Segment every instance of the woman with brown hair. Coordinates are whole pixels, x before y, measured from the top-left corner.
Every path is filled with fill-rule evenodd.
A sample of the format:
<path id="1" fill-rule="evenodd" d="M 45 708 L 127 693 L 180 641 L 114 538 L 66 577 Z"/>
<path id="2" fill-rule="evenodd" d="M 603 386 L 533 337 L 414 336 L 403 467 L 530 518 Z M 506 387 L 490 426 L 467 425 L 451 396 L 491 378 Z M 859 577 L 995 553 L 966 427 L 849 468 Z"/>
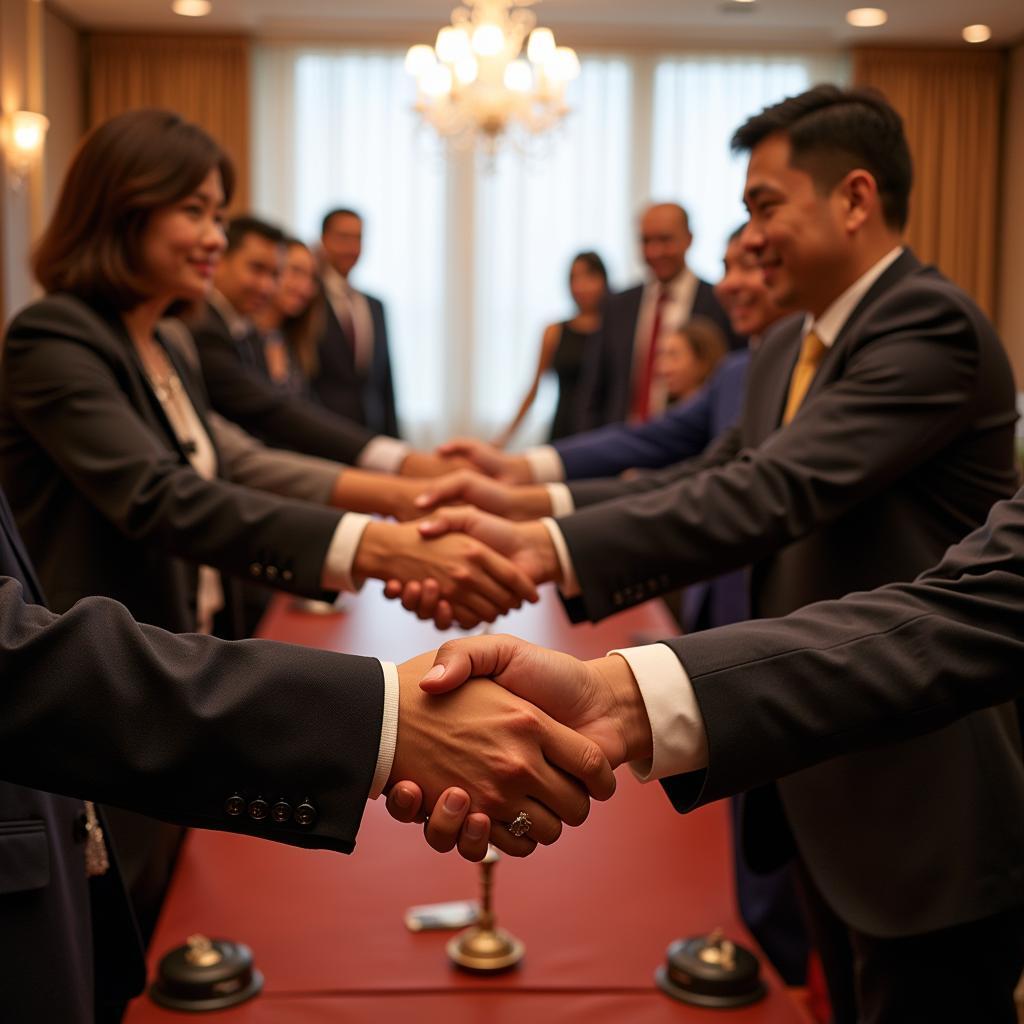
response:
<path id="1" fill-rule="evenodd" d="M 321 294 L 316 258 L 306 244 L 296 238 L 286 238 L 285 255 L 276 293 L 263 312 L 255 318 L 257 326 L 264 338 L 264 348 L 267 368 L 273 382 L 284 391 L 309 397 L 312 393 L 309 384 L 319 368 L 318 344 L 323 332 L 324 300 Z"/>

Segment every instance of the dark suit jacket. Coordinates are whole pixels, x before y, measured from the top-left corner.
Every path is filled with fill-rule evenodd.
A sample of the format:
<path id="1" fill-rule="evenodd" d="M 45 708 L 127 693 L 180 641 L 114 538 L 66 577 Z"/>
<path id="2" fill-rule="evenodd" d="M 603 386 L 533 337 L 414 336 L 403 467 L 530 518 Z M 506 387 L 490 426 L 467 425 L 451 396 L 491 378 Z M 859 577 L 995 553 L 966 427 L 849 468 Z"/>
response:
<path id="1" fill-rule="evenodd" d="M 1024 602 L 1024 490 L 1013 499 L 995 505 L 985 525 L 948 550 L 940 565 L 912 581 L 809 606 L 781 619 L 761 620 L 667 641 L 687 669 L 701 711 L 711 754 L 709 769 L 673 781 L 672 801 L 682 810 L 743 791 L 834 757 L 945 728 L 951 721 L 978 709 L 1024 697 L 1024 635 L 1019 624 Z M 1019 837 L 1024 825 L 1024 813 L 1009 816 L 1005 826 Z M 1020 891 L 1024 892 L 1024 864 L 1017 865 Z"/>
<path id="2" fill-rule="evenodd" d="M 587 350 L 579 385 L 577 431 L 589 430 L 608 424 L 623 422 L 629 417 L 632 393 L 634 343 L 644 288 L 640 285 L 623 292 L 610 295 L 605 304 L 601 327 Z M 722 329 L 730 348 L 739 349 L 746 343 L 732 331 L 729 320 L 714 294 L 712 285 L 699 279 L 690 317 L 702 316 L 711 320 Z"/>
<path id="3" fill-rule="evenodd" d="M 261 353 L 244 343 L 236 343 L 222 317 L 212 306 L 207 305 L 201 318 L 191 325 L 201 363 L 204 381 L 212 408 L 271 445 L 341 462 L 353 464 L 362 450 L 377 432 L 366 428 L 360 421 L 336 415 L 305 398 L 285 393 L 272 383 Z"/>
<path id="4" fill-rule="evenodd" d="M 381 300 L 367 295 L 373 326 L 373 348 L 371 364 L 366 374 L 357 372 L 352 348 L 344 333 L 330 302 L 324 293 L 325 325 L 318 351 L 319 369 L 311 383 L 313 391 L 326 408 L 337 414 L 364 425 L 375 434 L 399 437 L 393 381 L 384 308 Z"/>
<path id="5" fill-rule="evenodd" d="M 907 252 L 889 267 L 852 314 L 821 366 L 803 406 L 789 427 L 779 428 L 790 375 L 801 343 L 800 319 L 785 322 L 767 336 L 752 361 L 742 422 L 705 455 L 668 473 L 627 484 L 600 481 L 571 487 L 578 503 L 635 489 L 650 492 L 604 503 L 560 521 L 584 591 L 574 614 L 595 619 L 723 569 L 754 563 L 751 594 L 755 616 L 782 615 L 811 602 L 914 577 L 937 562 L 947 547 L 982 522 L 993 502 L 1012 493 L 1017 479 L 1013 455 L 1014 387 L 1007 359 L 990 324 L 965 294 Z M 802 855 L 822 892 L 843 919 L 871 935 L 913 934 L 982 917 L 1022 898 L 1016 875 L 1024 850 L 1001 822 L 1021 811 L 1019 734 L 1012 707 L 977 713 L 940 733 L 823 765 L 783 780 L 778 789 Z M 747 799 L 748 820 L 760 815 L 777 827 L 748 831 L 750 857 L 766 866 L 779 860 L 783 846 L 782 818 L 770 812 L 771 792 Z"/>
<path id="6" fill-rule="evenodd" d="M 31 572 L 4 507 L 0 511 L 0 1001 L 4 1021 L 92 1024 L 94 1003 L 120 1002 L 141 991 L 146 976 L 141 947 L 116 866 L 102 878 L 86 879 L 82 840 L 82 798 L 92 798 L 183 824 L 249 834 L 305 847 L 351 852 L 376 762 L 382 714 L 383 678 L 379 662 L 261 641 L 230 644 L 205 636 L 179 637 L 135 623 L 123 607 L 100 597 L 84 600 L 60 618 L 27 601 L 39 598 Z M 228 815 L 225 802 L 235 795 L 297 804 L 309 799 L 318 815 L 309 826 Z"/>
<path id="7" fill-rule="evenodd" d="M 209 564 L 228 574 L 312 596 L 323 596 L 320 580 L 324 559 L 340 515 L 337 510 L 250 490 L 222 480 L 203 481 L 192 469 L 145 378 L 133 346 L 117 314 L 102 315 L 71 295 L 52 295 L 32 305 L 16 317 L 8 331 L 0 373 L 0 477 L 53 609 L 64 612 L 82 597 L 99 594 L 122 601 L 138 619 L 178 632 L 194 631 L 198 564 Z M 201 419 L 207 406 L 201 384 L 172 350 L 168 352 Z"/>

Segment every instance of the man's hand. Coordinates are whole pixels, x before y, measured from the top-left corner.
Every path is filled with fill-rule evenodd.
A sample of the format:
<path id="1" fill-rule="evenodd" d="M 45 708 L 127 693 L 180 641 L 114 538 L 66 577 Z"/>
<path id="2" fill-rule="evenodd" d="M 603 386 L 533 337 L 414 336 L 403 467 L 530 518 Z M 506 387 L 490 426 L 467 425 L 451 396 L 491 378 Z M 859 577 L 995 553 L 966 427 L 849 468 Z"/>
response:
<path id="1" fill-rule="evenodd" d="M 615 783 L 610 764 L 598 745 L 491 681 L 460 676 L 459 671 L 469 663 L 462 660 L 440 687 L 452 691 L 431 696 L 418 685 L 425 661 L 419 657 L 399 667 L 400 709 L 397 740 L 389 787 L 405 796 L 413 786 L 432 807 L 456 785 L 470 796 L 465 811 L 485 814 L 491 819 L 490 842 L 514 856 L 530 854 L 537 843 L 550 844 L 559 837 L 563 823 L 579 826 L 589 813 L 589 795 L 606 800 L 614 791 Z M 528 835 L 516 838 L 504 827 L 523 811 L 533 821 Z"/>
<path id="2" fill-rule="evenodd" d="M 626 659 L 614 655 L 588 662 L 536 646 L 510 636 L 488 636 L 448 642 L 438 650 L 434 665 L 419 684 L 426 692 L 446 692 L 471 677 L 484 674 L 598 744 L 613 767 L 625 761 L 652 757 L 653 743 L 646 707 Z M 444 793 L 431 813 L 428 840 L 435 849 L 450 850 L 457 844 L 463 856 L 475 851 L 473 835 L 478 835 L 484 827 L 477 814 L 468 816 L 469 798 L 458 789 Z M 411 821 L 421 814 L 426 797 L 415 783 L 406 780 L 396 784 L 388 799 L 388 811 L 399 821 Z"/>
<path id="3" fill-rule="evenodd" d="M 528 460 L 523 456 L 509 455 L 493 445 L 473 438 L 455 438 L 437 449 L 438 454 L 445 458 L 461 458 L 466 460 L 479 471 L 501 482 L 512 484 L 525 484 L 534 483 L 533 474 Z"/>
<path id="4" fill-rule="evenodd" d="M 536 584 L 553 581 L 560 582 L 561 571 L 556 552 L 547 529 L 541 522 L 514 523 L 471 508 L 444 508 L 415 525 L 424 539 L 439 539 L 453 533 L 461 533 L 486 546 L 505 558 L 523 575 Z M 462 624 L 458 610 L 444 592 L 440 580 L 416 574 L 404 579 L 393 573 L 385 588 L 385 596 L 393 599 L 401 598 L 403 606 L 422 619 L 432 619 L 439 629 L 448 629 L 454 620 Z"/>
<path id="5" fill-rule="evenodd" d="M 347 468 L 338 475 L 333 486 L 330 501 L 333 506 L 356 512 L 381 514 L 405 521 L 421 517 L 424 509 L 417 502 L 419 498 L 432 484 L 427 478 L 407 478 L 381 473 Z"/>
<path id="6" fill-rule="evenodd" d="M 439 528 L 433 530 L 434 538 L 418 524 L 371 523 L 365 528 L 353 565 L 353 575 L 358 578 L 375 578 L 391 581 L 390 588 L 430 579 L 439 599 L 444 600 L 453 619 L 464 628 L 472 628 L 482 621 L 492 622 L 500 615 L 521 606 L 523 600 L 535 602 L 538 596 L 535 585 L 526 573 L 483 541 Z"/>
<path id="7" fill-rule="evenodd" d="M 403 476 L 424 478 L 440 476 L 461 469 L 473 469 L 474 465 L 471 460 L 454 453 L 450 456 L 433 453 L 413 451 L 408 454 L 400 465 L 399 473 Z"/>
<path id="8" fill-rule="evenodd" d="M 474 471 L 461 470 L 427 482 L 414 503 L 422 515 L 442 506 L 467 504 L 508 519 L 521 520 L 535 519 L 553 514 L 548 490 L 542 485 L 515 487 L 489 478 Z"/>

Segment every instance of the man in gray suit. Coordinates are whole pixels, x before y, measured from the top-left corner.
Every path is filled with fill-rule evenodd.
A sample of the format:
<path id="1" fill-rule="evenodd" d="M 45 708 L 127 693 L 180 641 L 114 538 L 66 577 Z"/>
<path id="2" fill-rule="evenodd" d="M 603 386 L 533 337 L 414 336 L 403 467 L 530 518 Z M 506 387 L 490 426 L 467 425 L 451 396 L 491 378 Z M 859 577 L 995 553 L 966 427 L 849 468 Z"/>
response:
<path id="1" fill-rule="evenodd" d="M 466 511 L 439 513 L 434 531 L 455 524 L 498 546 L 538 580 L 558 580 L 574 618 L 598 619 L 688 582 L 752 562 L 751 607 L 758 617 L 784 615 L 809 603 L 916 577 L 983 520 L 992 504 L 1014 491 L 1014 387 L 1005 354 L 989 322 L 966 295 L 933 269 L 923 267 L 901 243 L 911 184 L 910 158 L 899 117 L 879 95 L 822 86 L 768 109 L 736 132 L 736 147 L 750 152 L 745 198 L 752 217 L 747 237 L 777 303 L 809 311 L 769 332 L 752 364 L 742 422 L 704 456 L 634 482 L 602 481 L 569 485 L 577 513 L 551 521 L 516 525 Z M 942 731 L 885 749 L 837 759 L 748 794 L 745 813 L 748 859 L 766 867 L 796 854 L 803 873 L 812 929 L 823 955 L 837 1021 L 966 1020 L 952 1008 L 977 1007 L 978 989 L 997 994 L 992 944 L 1008 950 L 1019 933 L 1024 829 L 1006 823 L 1024 820 L 1024 782 L 1018 722 L 1012 706 L 976 712 Z M 649 705 L 671 708 L 684 679 L 672 650 L 656 645 L 627 655 Z M 678 774 L 698 750 L 654 743 L 653 777 Z M 925 973 L 944 979 L 942 986 L 922 986 Z M 995 1010 L 972 1019 L 1006 1020 Z"/>

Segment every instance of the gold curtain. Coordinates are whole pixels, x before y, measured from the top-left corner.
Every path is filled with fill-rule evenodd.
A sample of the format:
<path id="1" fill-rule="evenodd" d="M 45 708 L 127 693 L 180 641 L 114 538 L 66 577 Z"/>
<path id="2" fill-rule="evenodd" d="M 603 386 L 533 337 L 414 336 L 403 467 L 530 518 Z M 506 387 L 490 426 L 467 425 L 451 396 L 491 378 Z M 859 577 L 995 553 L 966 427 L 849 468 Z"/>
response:
<path id="1" fill-rule="evenodd" d="M 222 144 L 236 165 L 237 183 L 232 208 L 245 211 L 249 203 L 250 48 L 248 38 L 237 37 L 112 34 L 94 34 L 88 38 L 88 79 L 89 117 L 91 127 L 130 108 L 155 107 L 170 109 L 203 127 Z"/>
<path id="2" fill-rule="evenodd" d="M 914 161 L 915 175 L 907 237 L 920 259 L 933 263 L 968 292 L 990 316 L 994 313 L 996 285 L 1002 102 L 1006 68 L 1004 55 L 999 52 L 966 53 L 958 51 L 868 49 L 854 50 L 854 83 L 879 89 L 902 115 Z"/>

